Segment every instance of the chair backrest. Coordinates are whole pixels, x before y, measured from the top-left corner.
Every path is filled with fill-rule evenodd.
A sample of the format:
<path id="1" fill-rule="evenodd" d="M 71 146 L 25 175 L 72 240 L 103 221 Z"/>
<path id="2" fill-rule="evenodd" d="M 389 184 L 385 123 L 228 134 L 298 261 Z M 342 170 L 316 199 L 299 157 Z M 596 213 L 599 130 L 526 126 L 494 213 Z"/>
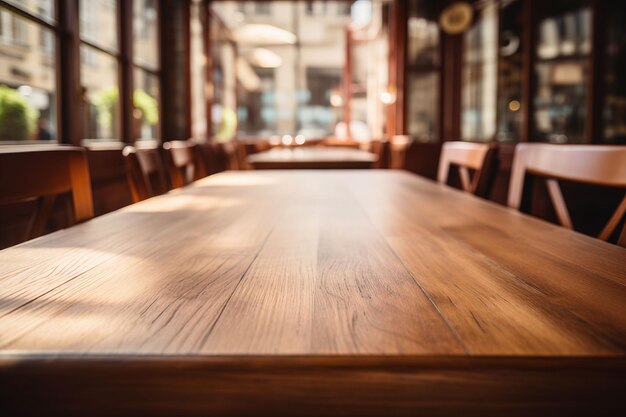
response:
<path id="1" fill-rule="evenodd" d="M 133 146 L 126 146 L 123 150 L 123 155 L 126 162 L 126 169 L 127 179 L 134 201 L 138 202 L 154 196 L 167 192 L 169 188 L 161 156 L 161 150 L 157 147 L 143 147 L 137 148 Z"/>
<path id="2" fill-rule="evenodd" d="M 444 142 L 441 152 L 439 163 L 437 179 L 439 183 L 447 183 L 451 166 L 457 166 L 461 182 L 461 186 L 464 191 L 483 197 L 488 197 L 490 190 L 495 167 L 496 145 L 491 143 L 487 144 L 456 141 Z M 474 171 L 473 179 L 470 175 L 470 169 Z"/>
<path id="3" fill-rule="evenodd" d="M 126 162 L 121 154 L 125 144 L 120 141 L 83 141 L 83 147 L 85 148 L 89 167 L 95 216 L 101 215 L 118 209 L 133 203 L 134 199 L 131 190 L 128 186 L 126 170 Z"/>
<path id="4" fill-rule="evenodd" d="M 206 176 L 206 170 L 200 154 L 197 148 L 198 144 L 191 140 L 185 141 L 172 141 L 163 143 L 163 147 L 165 158 L 165 162 L 170 179 L 172 187 L 176 188 L 181 187 L 193 181 Z"/>
<path id="5" fill-rule="evenodd" d="M 203 143 L 198 144 L 198 148 L 203 159 L 207 175 L 210 175 L 227 170 L 228 168 L 229 157 L 224 148 L 223 144 L 216 142 L 206 141 Z"/>
<path id="6" fill-rule="evenodd" d="M 71 193 L 71 212 L 67 215 L 70 223 L 81 222 L 92 218 L 94 213 L 89 171 L 85 149 L 77 147 L 54 145 L 43 146 L 35 145 L 12 146 L 0 147 L 0 204 L 10 204 L 34 198 L 38 199 L 38 208 L 34 214 L 26 234 L 26 239 L 31 239 L 44 233 L 49 215 L 52 211 L 56 197 L 62 194 Z"/>
<path id="7" fill-rule="evenodd" d="M 530 174 L 547 177 L 546 182 L 549 195 L 561 225 L 568 228 L 573 229 L 572 221 L 557 180 L 563 180 L 597 185 L 617 187 L 626 187 L 626 146 L 574 145 L 528 144 L 517 144 L 511 175 L 511 179 L 509 188 L 508 205 L 513 208 L 519 209 L 522 201 L 526 174 Z M 603 240 L 608 240 L 612 235 L 626 213 L 626 195 L 621 202 L 601 232 L 598 237 Z M 626 225 L 618 240 L 619 245 L 626 247 Z"/>
<path id="8" fill-rule="evenodd" d="M 268 140 L 260 139 L 252 139 L 244 141 L 236 140 L 232 142 L 235 147 L 234 149 L 236 153 L 237 163 L 239 170 L 250 170 L 254 168 L 248 163 L 248 157 L 251 155 L 265 151 L 266 151 L 272 148 Z"/>

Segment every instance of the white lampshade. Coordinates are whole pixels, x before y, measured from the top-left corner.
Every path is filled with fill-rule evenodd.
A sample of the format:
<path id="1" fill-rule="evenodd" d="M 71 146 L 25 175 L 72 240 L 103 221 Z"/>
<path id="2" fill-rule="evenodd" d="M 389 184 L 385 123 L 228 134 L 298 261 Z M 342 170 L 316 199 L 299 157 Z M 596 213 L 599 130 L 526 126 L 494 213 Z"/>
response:
<path id="1" fill-rule="evenodd" d="M 288 31 L 269 24 L 247 24 L 235 30 L 234 35 L 236 42 L 258 45 L 272 45 L 295 44 L 297 39 L 295 35 Z"/>
<path id="2" fill-rule="evenodd" d="M 252 52 L 250 58 L 251 65 L 252 64 L 262 68 L 277 68 L 281 66 L 283 61 L 281 57 L 277 54 L 269 49 L 261 48 L 255 48 Z"/>

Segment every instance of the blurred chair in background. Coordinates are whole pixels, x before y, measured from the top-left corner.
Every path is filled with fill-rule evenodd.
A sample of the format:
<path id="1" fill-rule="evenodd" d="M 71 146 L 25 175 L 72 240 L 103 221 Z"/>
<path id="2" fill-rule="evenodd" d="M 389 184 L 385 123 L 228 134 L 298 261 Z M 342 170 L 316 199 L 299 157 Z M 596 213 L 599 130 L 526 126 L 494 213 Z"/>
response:
<path id="1" fill-rule="evenodd" d="M 508 206 L 519 210 L 522 206 L 522 199 L 528 188 L 526 178 L 528 174 L 545 177 L 549 196 L 561 225 L 569 229 L 575 229 L 558 182 L 560 180 L 610 187 L 626 188 L 626 146 L 560 145 L 529 143 L 523 143 L 516 146 L 510 181 L 508 200 Z M 621 201 L 598 236 L 599 239 L 607 241 L 616 233 L 619 225 L 626 214 L 626 194 Z M 626 224 L 616 240 L 619 245 L 626 247 Z"/>
<path id="2" fill-rule="evenodd" d="M 177 188 L 181 187 L 206 176 L 206 170 L 203 159 L 198 148 L 199 145 L 193 140 L 185 141 L 172 141 L 163 143 L 164 157 L 171 184 L 173 188 Z"/>
<path id="3" fill-rule="evenodd" d="M 461 188 L 465 191 L 484 198 L 488 198 L 490 194 L 495 170 L 496 160 L 496 152 L 497 148 L 495 144 L 472 143 L 468 142 L 444 142 L 442 149 L 439 163 L 437 179 L 440 183 L 447 184 L 449 179 L 450 169 L 453 166 L 457 168 L 461 184 Z"/>
<path id="4" fill-rule="evenodd" d="M 85 150 L 79 147 L 67 146 L 14 146 L 0 147 L 0 205 L 17 203 L 31 199 L 36 199 L 37 203 L 28 226 L 23 240 L 28 240 L 43 235 L 58 197 L 66 194 L 70 195 L 66 209 L 67 225 L 71 225 L 90 219 L 94 216 L 93 204 L 88 163 Z"/>
<path id="5" fill-rule="evenodd" d="M 162 194 L 168 191 L 169 187 L 162 160 L 159 147 L 142 148 L 138 148 L 131 146 L 127 146 L 123 149 L 123 153 L 126 163 L 126 171 L 128 183 L 132 193 L 134 202 L 138 202 L 154 196 Z"/>

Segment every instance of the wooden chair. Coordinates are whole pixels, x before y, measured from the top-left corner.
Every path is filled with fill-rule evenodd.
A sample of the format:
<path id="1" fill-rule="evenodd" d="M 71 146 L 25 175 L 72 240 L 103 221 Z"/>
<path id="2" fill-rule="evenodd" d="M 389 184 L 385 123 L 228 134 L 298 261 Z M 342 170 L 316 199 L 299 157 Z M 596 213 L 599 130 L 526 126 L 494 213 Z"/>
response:
<path id="1" fill-rule="evenodd" d="M 453 142 L 445 142 L 442 147 L 438 170 L 437 181 L 444 184 L 448 182 L 450 169 L 451 166 L 457 166 L 461 182 L 461 186 L 464 191 L 483 197 L 488 197 L 492 183 L 495 166 L 496 152 L 497 148 L 495 144 L 487 144 L 455 141 Z M 470 169 L 475 171 L 473 177 L 470 176 Z"/>
<path id="2" fill-rule="evenodd" d="M 254 168 L 248 163 L 247 158 L 251 155 L 265 151 L 266 151 L 272 148 L 268 140 L 260 139 L 252 139 L 244 141 L 239 140 L 233 141 L 233 145 L 235 146 L 235 150 L 237 159 L 237 164 L 240 170 L 251 170 Z"/>
<path id="3" fill-rule="evenodd" d="M 185 141 L 175 141 L 165 142 L 163 145 L 165 164 L 170 178 L 171 184 L 173 188 L 179 188 L 205 176 L 206 172 L 202 158 L 197 148 L 198 144 L 191 140 Z"/>
<path id="4" fill-rule="evenodd" d="M 97 141 L 84 141 L 82 145 L 86 150 L 87 160 L 88 160 L 95 217 L 121 208 L 133 203 L 134 199 L 131 190 L 128 185 L 125 160 L 121 153 L 125 145 L 122 141 Z"/>
<path id="5" fill-rule="evenodd" d="M 530 174 L 547 177 L 546 182 L 549 195 L 556 212 L 560 225 L 573 230 L 573 224 L 557 180 L 563 180 L 604 186 L 619 187 L 626 187 L 626 146 L 562 145 L 540 144 L 518 144 L 516 149 L 512 168 L 508 199 L 508 206 L 519 210 L 522 200 L 526 175 Z M 597 238 L 607 241 L 612 236 L 620 222 L 626 213 L 626 195 L 617 208 Z M 626 248 L 626 225 L 618 237 L 618 244 Z"/>
<path id="6" fill-rule="evenodd" d="M 208 141 L 198 144 L 198 148 L 203 159 L 204 165 L 206 170 L 206 174 L 210 175 L 227 170 L 228 168 L 229 157 L 225 149 L 223 144 L 215 142 Z"/>
<path id="7" fill-rule="evenodd" d="M 133 146 L 126 146 L 122 152 L 126 162 L 126 170 L 127 180 L 135 203 L 160 194 L 166 193 L 169 189 L 160 151 L 158 147 L 153 147 L 137 148 Z"/>
<path id="8" fill-rule="evenodd" d="M 0 204 L 11 204 L 33 199 L 37 199 L 37 208 L 32 217 L 25 236 L 25 241 L 43 235 L 55 202 L 58 196 L 67 193 L 72 193 L 67 215 L 69 225 L 91 219 L 94 215 L 89 170 L 86 154 L 83 148 L 70 146 L 50 145 L 46 146 L 32 145 L 13 146 L 0 147 Z"/>

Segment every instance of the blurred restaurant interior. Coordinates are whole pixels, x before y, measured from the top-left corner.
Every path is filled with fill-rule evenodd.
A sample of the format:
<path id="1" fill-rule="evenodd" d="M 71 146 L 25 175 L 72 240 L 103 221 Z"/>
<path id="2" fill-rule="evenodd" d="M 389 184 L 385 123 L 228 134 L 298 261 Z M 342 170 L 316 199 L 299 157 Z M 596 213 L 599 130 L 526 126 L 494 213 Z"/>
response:
<path id="1" fill-rule="evenodd" d="M 0 0 L 0 392 L 12 392 L 6 415 L 264 415 L 626 415 L 626 313 L 626 2 L 603 0 Z"/>

